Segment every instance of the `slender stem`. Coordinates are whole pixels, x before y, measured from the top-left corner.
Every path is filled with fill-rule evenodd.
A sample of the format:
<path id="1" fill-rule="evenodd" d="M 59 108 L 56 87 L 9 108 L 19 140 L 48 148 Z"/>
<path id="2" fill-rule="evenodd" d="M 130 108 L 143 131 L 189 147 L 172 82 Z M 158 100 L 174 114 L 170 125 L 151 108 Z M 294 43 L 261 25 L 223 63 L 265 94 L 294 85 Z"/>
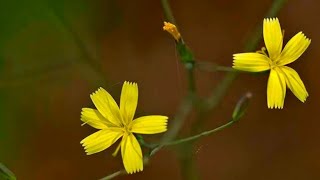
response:
<path id="1" fill-rule="evenodd" d="M 229 72 L 236 71 L 236 70 L 230 67 L 222 66 L 218 65 L 214 63 L 208 62 L 196 62 L 194 66 L 200 70 L 211 72 L 221 71 L 225 72 Z"/>
<path id="2" fill-rule="evenodd" d="M 68 33 L 72 39 L 79 49 L 80 52 L 83 58 L 84 59 L 81 59 L 84 64 L 85 65 L 79 64 L 78 64 L 81 70 L 85 70 L 86 76 L 89 75 L 93 75 L 97 77 L 95 78 L 99 78 L 100 87 L 102 82 L 103 84 L 101 85 L 105 85 L 109 82 L 104 78 L 105 76 L 98 59 L 97 60 L 96 56 L 91 53 L 90 52 L 78 33 L 76 31 L 67 21 L 63 16 L 56 12 L 56 10 L 52 8 L 51 10 L 52 14 L 51 12 L 52 17 L 56 19 L 64 29 L 66 33 Z"/>
<path id="3" fill-rule="evenodd" d="M 262 36 L 262 23 L 259 23 L 251 37 L 247 42 L 244 48 L 245 51 L 254 51 L 256 50 L 258 45 L 261 40 Z M 288 0 L 274 0 L 271 6 L 265 16 L 266 17 L 275 17 L 284 5 Z"/>
<path id="4" fill-rule="evenodd" d="M 161 141 L 162 143 L 160 144 L 162 144 L 171 140 L 176 137 L 183 123 L 183 120 L 186 119 L 187 115 L 188 115 L 192 108 L 192 101 L 193 97 L 191 96 L 192 95 L 188 96 L 183 100 L 177 113 L 172 121 L 172 125 L 165 135 L 163 137 Z"/>
<path id="5" fill-rule="evenodd" d="M 187 71 L 188 85 L 188 95 L 191 99 L 189 107 L 191 111 L 192 106 L 196 106 L 196 86 L 194 72 L 194 61 L 195 63 L 194 57 L 192 52 L 185 43 L 182 36 L 181 36 L 180 40 L 176 42 L 176 48 L 178 52 L 181 62 L 184 64 Z M 182 153 L 186 151 L 179 151 L 179 154 L 185 154 L 185 156 L 181 156 L 179 157 L 181 168 L 182 166 L 182 175 L 184 179 L 193 180 L 199 179 L 198 178 L 198 173 L 196 172 L 195 165 L 192 158 L 189 153 Z M 162 7 L 165 15 L 166 20 L 172 23 L 176 24 L 168 0 L 161 0 Z M 185 118 L 181 119 L 178 119 L 180 120 L 170 127 L 173 128 L 173 131 L 169 132 L 170 138 L 166 138 L 166 141 L 161 141 L 163 142 L 167 142 L 173 139 L 177 134 L 181 128 L 185 119 Z M 153 154 L 159 150 L 160 150 L 162 146 L 158 146 L 160 147 L 155 149 L 152 154 Z M 189 146 L 187 150 L 192 151 L 193 146 Z"/>
<path id="6" fill-rule="evenodd" d="M 183 124 L 183 120 L 186 119 L 187 116 L 190 112 L 192 108 L 193 102 L 192 104 L 192 99 L 193 99 L 192 95 L 189 95 L 183 100 L 177 113 L 173 119 L 172 122 L 172 124 L 168 131 L 164 134 L 163 138 L 162 138 L 159 146 L 152 151 L 152 153 L 150 153 L 150 157 L 151 156 L 156 152 L 162 148 L 162 145 L 170 141 L 176 137 L 180 129 Z"/>
<path id="7" fill-rule="evenodd" d="M 190 70 L 189 68 L 187 72 L 188 76 L 188 90 L 191 95 L 194 94 L 195 94 L 196 88 L 195 81 L 194 72 L 194 68 L 190 68 Z"/>
<path id="8" fill-rule="evenodd" d="M 181 139 L 164 144 L 164 146 L 168 146 L 177 145 L 183 143 L 190 142 L 188 141 L 193 141 L 200 138 L 204 136 L 207 136 L 212 134 L 216 132 L 224 129 L 234 124 L 236 122 L 232 120 L 231 121 L 214 129 L 206 131 L 203 132 L 196 135 Z"/>
<path id="9" fill-rule="evenodd" d="M 192 53 L 189 48 L 185 45 L 184 41 L 180 41 L 182 42 L 177 42 L 176 46 L 178 51 L 179 51 L 179 57 L 184 64 L 186 69 L 187 69 L 188 85 L 188 93 L 187 97 L 185 97 L 181 104 L 177 114 L 172 122 L 174 122 L 173 123 L 167 132 L 163 137 L 161 141 L 161 144 L 170 141 L 174 138 L 175 138 L 182 126 L 184 121 L 191 110 L 194 103 L 195 97 L 194 99 L 195 93 L 195 87 L 194 68 L 194 64 L 193 66 L 194 60 L 192 54 Z M 161 0 L 161 3 L 165 18 L 167 20 L 175 24 L 175 20 L 170 7 L 168 0 Z"/>
<path id="10" fill-rule="evenodd" d="M 225 77 L 215 89 L 212 94 L 207 100 L 206 104 L 205 109 L 210 110 L 214 109 L 220 102 L 221 100 L 225 95 L 230 86 L 236 78 L 237 77 L 239 73 L 235 71 L 231 71 L 233 72 L 228 72 L 226 76 Z"/>
<path id="11" fill-rule="evenodd" d="M 165 17 L 165 20 L 170 22 L 174 24 L 176 24 L 176 23 L 175 19 L 171 10 L 170 4 L 169 4 L 168 0 L 161 0 L 161 3 Z"/>
<path id="12" fill-rule="evenodd" d="M 109 180 L 114 178 L 118 176 L 127 174 L 125 170 L 123 169 L 121 170 L 120 170 L 109 175 L 100 179 L 101 180 Z"/>

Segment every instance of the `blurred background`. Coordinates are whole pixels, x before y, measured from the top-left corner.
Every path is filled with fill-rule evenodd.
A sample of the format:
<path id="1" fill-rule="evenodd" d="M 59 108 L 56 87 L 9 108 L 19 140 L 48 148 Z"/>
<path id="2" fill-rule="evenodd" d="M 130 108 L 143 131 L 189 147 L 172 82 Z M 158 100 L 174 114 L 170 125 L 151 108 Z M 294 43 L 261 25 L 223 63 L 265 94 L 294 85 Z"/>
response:
<path id="1" fill-rule="evenodd" d="M 98 179 L 122 168 L 121 156 L 114 158 L 110 155 L 114 150 L 114 146 L 98 154 L 87 156 L 80 144 L 81 140 L 96 130 L 88 126 L 81 126 L 80 115 L 82 107 L 95 107 L 88 96 L 99 87 L 107 89 L 118 102 L 122 83 L 126 80 L 138 82 L 139 88 L 138 115 L 161 114 L 173 117 L 181 99 L 185 94 L 186 85 L 184 69 L 179 63 L 173 39 L 166 33 L 162 31 L 163 17 L 160 1 L 140 0 L 136 1 L 112 0 L 14 0 L 6 1 L 2 0 L 0 6 L 0 160 L 14 172 L 19 179 L 31 180 L 82 179 Z M 211 136 L 203 138 L 197 145 L 193 153 L 201 179 L 233 180 L 306 179 L 320 179 L 319 139 L 320 135 L 319 106 L 320 94 L 318 74 L 320 37 L 319 14 L 320 2 L 315 0 L 291 0 L 284 7 L 278 16 L 282 27 L 285 31 L 285 43 L 297 32 L 302 31 L 312 39 L 312 44 L 299 60 L 290 65 L 297 70 L 305 84 L 310 96 L 304 105 L 288 90 L 284 110 L 267 110 L 266 97 L 267 75 L 252 75 L 243 73 L 235 81 L 221 104 L 211 114 L 203 130 L 211 129 L 226 122 L 231 115 L 234 106 L 240 96 L 249 91 L 253 93 L 253 98 L 246 115 L 235 125 Z M 241 52 L 247 39 L 256 25 L 260 24 L 272 2 L 271 0 L 252 1 L 218 0 L 176 0 L 171 2 L 172 9 L 184 39 L 194 52 L 197 59 L 232 66 L 232 53 Z M 182 179 L 177 159 L 173 149 L 165 148 L 155 155 L 142 173 L 116 178 L 121 179 Z M 196 71 L 197 89 L 202 97 L 208 96 L 226 73 L 207 73 Z M 192 117 L 186 121 L 183 131 L 191 128 Z M 154 143 L 162 136 L 154 135 L 147 139 Z"/>

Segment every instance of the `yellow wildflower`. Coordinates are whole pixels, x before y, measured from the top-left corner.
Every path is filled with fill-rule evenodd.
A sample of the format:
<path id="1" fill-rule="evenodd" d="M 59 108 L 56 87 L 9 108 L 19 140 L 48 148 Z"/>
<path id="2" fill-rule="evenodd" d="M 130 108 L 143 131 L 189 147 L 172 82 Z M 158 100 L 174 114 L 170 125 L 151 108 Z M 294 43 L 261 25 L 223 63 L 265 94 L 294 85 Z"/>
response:
<path id="1" fill-rule="evenodd" d="M 287 86 L 300 101 L 305 102 L 308 94 L 304 85 L 297 72 L 293 69 L 285 65 L 293 62 L 299 58 L 311 43 L 311 40 L 307 38 L 302 32 L 297 33 L 294 37 L 292 37 L 283 49 L 283 36 L 278 18 L 265 18 L 263 24 L 263 35 L 266 48 L 262 48 L 262 51 L 258 51 L 254 53 L 241 53 L 233 55 L 233 68 L 244 71 L 253 72 L 258 72 L 270 70 L 267 91 L 267 103 L 269 108 L 283 108 L 286 91 Z"/>
<path id="2" fill-rule="evenodd" d="M 176 26 L 173 24 L 169 22 L 164 22 L 163 30 L 166 31 L 172 35 L 176 41 L 179 41 L 181 37 L 181 35 Z"/>
<path id="3" fill-rule="evenodd" d="M 90 96 L 97 109 L 97 110 L 89 108 L 83 108 L 81 114 L 81 119 L 84 123 L 100 130 L 87 137 L 80 142 L 83 146 L 88 156 L 89 155 L 100 152 L 109 147 L 122 137 L 121 141 L 113 154 L 115 157 L 121 146 L 121 154 L 126 172 L 130 174 L 144 170 L 143 169 L 143 157 L 140 145 L 133 133 L 146 134 L 152 134 L 165 132 L 167 129 L 167 121 L 168 117 L 157 115 L 143 116 L 133 120 L 138 102 L 138 87 L 136 83 L 124 82 L 122 89 L 120 101 L 120 108 L 110 94 L 102 88 L 100 88 Z"/>

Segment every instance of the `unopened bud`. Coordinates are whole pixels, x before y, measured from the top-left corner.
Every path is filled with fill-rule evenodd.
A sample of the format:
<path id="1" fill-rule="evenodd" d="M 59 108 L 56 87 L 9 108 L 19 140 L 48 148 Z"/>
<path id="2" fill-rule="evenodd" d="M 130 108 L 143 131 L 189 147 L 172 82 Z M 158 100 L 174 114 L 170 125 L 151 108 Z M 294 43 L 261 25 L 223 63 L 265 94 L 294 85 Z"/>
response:
<path id="1" fill-rule="evenodd" d="M 176 26 L 173 24 L 169 22 L 164 22 L 163 30 L 166 31 L 172 35 L 176 41 L 179 41 L 181 37 L 181 35 Z"/>
<path id="2" fill-rule="evenodd" d="M 237 103 L 234 109 L 232 116 L 233 121 L 236 121 L 240 119 L 244 114 L 247 109 L 247 108 L 249 104 L 249 100 L 251 99 L 252 95 L 253 94 L 249 92 L 247 93 L 243 96 L 240 99 Z"/>

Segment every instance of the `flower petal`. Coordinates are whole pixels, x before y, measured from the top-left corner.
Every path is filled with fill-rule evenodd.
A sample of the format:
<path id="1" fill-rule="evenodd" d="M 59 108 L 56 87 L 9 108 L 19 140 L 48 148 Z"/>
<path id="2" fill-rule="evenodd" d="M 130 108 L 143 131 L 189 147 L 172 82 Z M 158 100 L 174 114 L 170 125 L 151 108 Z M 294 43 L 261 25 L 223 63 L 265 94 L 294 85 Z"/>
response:
<path id="1" fill-rule="evenodd" d="M 121 152 L 125 169 L 128 174 L 130 174 L 144 170 L 143 169 L 143 158 L 141 149 L 140 145 L 135 137 L 131 132 L 129 135 L 127 134 L 124 135 L 122 139 L 121 146 Z"/>
<path id="2" fill-rule="evenodd" d="M 88 124 L 93 127 L 97 129 L 103 129 L 111 126 L 115 126 L 110 122 L 106 119 L 106 118 L 102 116 L 100 112 L 94 109 L 88 108 L 82 108 L 81 116 L 81 120 L 84 122 L 83 125 L 86 124 Z"/>
<path id="3" fill-rule="evenodd" d="M 305 102 L 307 97 L 308 97 L 308 93 L 302 81 L 297 72 L 293 69 L 289 67 L 284 66 L 280 69 L 285 73 L 286 81 L 286 82 L 289 88 L 293 93 L 300 101 Z"/>
<path id="4" fill-rule="evenodd" d="M 97 132 L 92 134 L 84 139 L 80 142 L 85 149 L 85 152 L 89 155 L 99 152 L 100 152 L 111 146 L 114 143 L 123 135 L 123 131 L 119 128 L 109 128 L 101 130 L 100 130 Z"/>
<path id="5" fill-rule="evenodd" d="M 131 83 L 126 81 L 123 85 L 121 94 L 120 107 L 120 111 L 121 113 L 125 124 L 129 124 L 132 120 L 135 114 L 136 109 L 138 101 L 138 88 L 137 83 Z"/>
<path id="6" fill-rule="evenodd" d="M 142 134 L 153 134 L 165 132 L 167 129 L 167 122 L 168 118 L 167 116 L 153 115 L 149 115 L 151 116 L 146 116 L 140 117 L 132 121 L 132 132 Z"/>
<path id="7" fill-rule="evenodd" d="M 99 88 L 97 91 L 90 96 L 93 102 L 97 108 L 100 113 L 108 120 L 113 124 L 116 126 L 120 127 L 121 126 L 122 118 L 120 114 L 119 108 L 117 104 L 110 94 L 105 90 L 103 88 Z"/>
<path id="8" fill-rule="evenodd" d="M 272 60 L 276 59 L 280 54 L 282 49 L 283 41 L 283 37 L 282 32 L 278 18 L 265 18 L 263 24 L 263 32 L 264 40 L 269 56 Z"/>
<path id="9" fill-rule="evenodd" d="M 268 81 L 267 94 L 267 98 L 268 108 L 272 108 L 271 109 L 275 108 L 282 109 L 284 105 L 284 101 L 286 92 L 286 82 L 284 74 L 278 69 L 280 68 L 275 68 L 270 71 L 270 73 Z"/>
<path id="10" fill-rule="evenodd" d="M 270 59 L 266 56 L 262 54 L 258 53 L 240 53 L 238 54 L 234 54 L 233 57 L 234 61 L 233 62 L 233 68 L 239 70 L 251 72 L 258 72 L 265 71 L 270 69 L 270 67 L 269 63 Z"/>
<path id="11" fill-rule="evenodd" d="M 280 66 L 282 66 L 290 63 L 298 59 L 304 52 L 307 49 L 311 42 L 311 39 L 308 39 L 302 32 L 298 32 L 294 37 L 292 37 L 286 45 L 281 54 L 277 64 Z"/>

